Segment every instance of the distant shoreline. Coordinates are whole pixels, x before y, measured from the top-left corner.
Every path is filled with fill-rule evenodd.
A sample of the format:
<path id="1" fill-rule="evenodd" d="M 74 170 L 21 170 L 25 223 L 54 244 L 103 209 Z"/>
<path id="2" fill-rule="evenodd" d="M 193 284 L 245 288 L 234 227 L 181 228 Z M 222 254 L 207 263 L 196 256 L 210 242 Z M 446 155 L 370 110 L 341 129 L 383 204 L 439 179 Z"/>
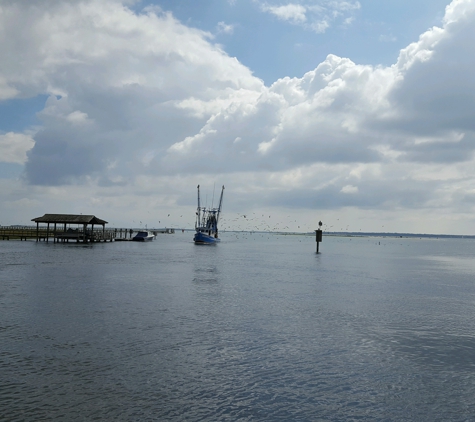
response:
<path id="1" fill-rule="evenodd" d="M 422 238 L 445 239 L 475 239 L 475 235 L 464 235 L 442 234 L 431 234 L 409 233 L 396 233 L 374 232 L 329 232 L 323 231 L 323 236 L 340 237 L 375 237 L 382 238 L 380 237 L 403 238 Z M 268 231 L 259 231 L 237 230 L 224 230 L 221 232 L 232 233 L 242 233 L 265 234 L 287 235 L 304 236 L 315 236 L 315 232 L 290 232 Z"/>
<path id="2" fill-rule="evenodd" d="M 412 238 L 448 239 L 475 239 L 475 235 L 438 234 L 405 233 L 387 232 L 333 232 L 323 231 L 323 236 L 340 237 L 361 237 Z M 299 236 L 315 236 L 315 231 L 309 232 L 293 232 L 271 231 L 245 230 L 221 230 L 220 233 L 237 233 L 260 234 L 288 235 Z M 11 225 L 7 226 L 0 226 L 0 229 L 21 228 L 32 228 L 36 229 L 36 226 L 18 225 Z M 174 227 L 176 228 L 168 227 L 169 230 L 173 229 L 177 232 L 194 232 L 195 228 Z M 155 231 L 162 231 L 168 228 L 149 228 L 146 230 Z M 114 227 L 108 227 L 108 230 L 112 230 L 117 229 Z M 132 228 L 133 231 L 138 231 L 143 229 Z M 121 230 L 131 230 L 122 228 Z"/>

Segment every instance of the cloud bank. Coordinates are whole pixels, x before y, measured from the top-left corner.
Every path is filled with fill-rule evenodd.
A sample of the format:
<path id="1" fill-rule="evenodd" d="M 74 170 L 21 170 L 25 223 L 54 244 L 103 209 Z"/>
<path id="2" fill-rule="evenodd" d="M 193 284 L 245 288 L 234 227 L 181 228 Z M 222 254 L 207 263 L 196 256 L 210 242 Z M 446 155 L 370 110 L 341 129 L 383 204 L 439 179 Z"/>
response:
<path id="1" fill-rule="evenodd" d="M 472 213 L 475 199 L 474 130 L 475 81 L 472 76 L 474 49 L 475 0 L 455 0 L 447 7 L 442 27 L 429 28 L 419 39 L 401 51 L 393 66 L 367 66 L 333 55 L 300 78 L 282 78 L 268 87 L 247 68 L 216 45 L 211 34 L 185 26 L 168 13 L 153 7 L 134 14 L 125 2 L 110 0 L 80 1 L 44 0 L 35 2 L 3 1 L 0 12 L 0 100 L 48 94 L 49 98 L 39 116 L 42 124 L 33 136 L 34 146 L 26 153 L 25 182 L 40 189 L 67 186 L 95 186 L 115 198 L 120 194 L 161 195 L 160 206 L 190 204 L 177 193 L 186 185 L 195 186 L 198 179 L 225 181 L 236 185 L 234 206 L 339 209 L 346 207 L 367 211 L 424 210 L 449 215 Z M 0 143 L 6 162 L 25 162 L 24 153 L 33 141 L 24 134 L 1 134 Z M 265 5 L 267 11 L 295 23 L 308 23 L 310 6 L 302 4 Z M 339 11 L 356 8 L 357 2 L 336 2 Z"/>

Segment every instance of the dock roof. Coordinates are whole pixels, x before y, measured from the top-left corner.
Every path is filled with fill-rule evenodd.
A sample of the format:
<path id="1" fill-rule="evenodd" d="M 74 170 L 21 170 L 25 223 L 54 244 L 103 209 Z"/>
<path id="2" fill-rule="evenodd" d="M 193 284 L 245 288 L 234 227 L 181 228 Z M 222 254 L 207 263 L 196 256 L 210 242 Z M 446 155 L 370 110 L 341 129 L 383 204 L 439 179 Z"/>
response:
<path id="1" fill-rule="evenodd" d="M 104 225 L 108 223 L 107 221 L 98 218 L 93 215 L 89 215 L 59 214 L 45 214 L 44 216 L 35 218 L 30 220 L 39 223 L 54 223 L 77 224 L 91 224 Z"/>

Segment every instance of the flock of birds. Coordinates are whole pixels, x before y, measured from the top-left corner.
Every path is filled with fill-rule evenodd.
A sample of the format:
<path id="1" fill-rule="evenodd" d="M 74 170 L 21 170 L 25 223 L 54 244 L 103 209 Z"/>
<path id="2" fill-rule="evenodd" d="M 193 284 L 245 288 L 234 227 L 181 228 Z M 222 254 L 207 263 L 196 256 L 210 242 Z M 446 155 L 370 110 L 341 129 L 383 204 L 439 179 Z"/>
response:
<path id="1" fill-rule="evenodd" d="M 254 212 L 251 214 L 242 214 L 238 213 L 234 216 L 228 219 L 222 218 L 220 221 L 220 230 L 248 232 L 272 232 L 295 233 L 312 233 L 317 228 L 307 224 L 298 223 L 296 219 L 293 219 L 291 215 L 287 215 L 284 221 L 277 222 L 273 221 L 272 216 L 265 214 L 258 214 Z M 332 224 L 322 224 L 321 229 L 327 232 L 349 232 L 351 225 L 342 226 L 339 218 Z"/>
<path id="2" fill-rule="evenodd" d="M 243 214 L 237 213 L 236 215 L 229 218 L 222 218 L 220 222 L 220 231 L 226 231 L 269 232 L 297 231 L 294 229 L 301 229 L 300 225 L 297 224 L 297 220 L 291 221 L 291 217 L 290 214 L 284 222 L 274 222 L 271 215 L 263 214 L 258 215 L 254 212 L 251 214 Z"/>
<path id="3" fill-rule="evenodd" d="M 292 220 L 292 215 L 287 215 L 284 221 L 279 221 L 275 222 L 271 215 L 253 212 L 249 214 L 236 213 L 230 217 L 221 216 L 219 226 L 220 231 L 255 232 L 274 232 L 305 233 L 312 232 L 316 229 L 307 225 L 302 225 L 295 219 Z M 332 224 L 325 224 L 321 227 L 323 231 L 332 232 L 348 232 L 350 225 L 343 227 L 338 223 L 340 219 L 336 219 L 336 222 Z M 190 224 L 183 224 L 183 221 L 176 221 L 177 217 L 169 213 L 164 222 L 167 226 L 177 228 L 185 227 Z M 140 227 L 143 227 L 144 223 L 140 221 L 133 220 L 134 225 L 140 224 Z M 162 220 L 159 220 L 157 224 L 162 225 Z M 183 213 L 178 218 L 183 219 Z"/>
<path id="4" fill-rule="evenodd" d="M 317 228 L 305 223 L 303 224 L 297 221 L 294 216 L 288 215 L 281 221 L 275 221 L 272 215 L 253 212 L 251 213 L 236 213 L 231 215 L 222 213 L 219 223 L 219 229 L 222 233 L 227 231 L 257 233 L 261 232 L 296 233 L 312 233 Z M 163 220 L 158 220 L 158 225 L 173 228 L 191 228 L 189 218 L 186 218 L 186 222 L 183 221 L 183 214 L 175 215 L 168 213 Z M 342 226 L 339 218 L 333 224 L 323 224 L 322 230 L 328 232 L 348 232 L 350 225 Z M 144 226 L 144 222 L 133 220 L 134 225 L 140 224 L 140 228 Z"/>
<path id="5" fill-rule="evenodd" d="M 272 232 L 295 233 L 311 233 L 317 228 L 306 224 L 298 223 L 296 219 L 289 215 L 285 217 L 284 221 L 275 221 L 272 215 L 253 212 L 244 214 L 238 213 L 230 216 L 227 213 L 222 215 L 219 222 L 219 230 L 222 232 L 228 231 L 243 232 Z M 171 228 L 192 228 L 188 217 L 185 224 L 183 220 L 177 220 L 178 215 L 175 216 L 168 212 L 166 219 L 157 221 L 159 225 Z M 325 232 L 349 232 L 350 224 L 345 226 L 340 223 L 340 219 L 336 219 L 333 223 L 325 224 L 320 228 Z M 139 225 L 142 229 L 144 224 L 140 221 L 133 220 L 134 225 Z M 183 219 L 183 214 L 180 214 L 179 219 Z M 350 232 L 355 234 L 355 229 Z M 382 225 L 382 232 L 384 229 L 384 225 Z"/>

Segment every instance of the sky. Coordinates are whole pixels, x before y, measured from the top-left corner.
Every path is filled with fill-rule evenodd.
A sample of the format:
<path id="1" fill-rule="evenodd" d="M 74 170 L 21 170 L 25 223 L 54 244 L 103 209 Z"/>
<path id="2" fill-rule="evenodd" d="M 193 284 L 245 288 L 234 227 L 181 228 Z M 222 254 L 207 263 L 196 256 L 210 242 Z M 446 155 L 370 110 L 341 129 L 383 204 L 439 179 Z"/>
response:
<path id="1" fill-rule="evenodd" d="M 197 184 L 201 186 L 202 203 L 216 205 L 221 186 L 225 185 L 221 230 L 275 230 L 305 232 L 316 229 L 321 219 L 327 231 L 475 234 L 475 30 L 475 0 L 201 0 L 35 0 L 0 0 L 0 225 L 31 224 L 31 219 L 47 213 L 92 214 L 109 222 L 109 227 L 194 227 Z"/>

